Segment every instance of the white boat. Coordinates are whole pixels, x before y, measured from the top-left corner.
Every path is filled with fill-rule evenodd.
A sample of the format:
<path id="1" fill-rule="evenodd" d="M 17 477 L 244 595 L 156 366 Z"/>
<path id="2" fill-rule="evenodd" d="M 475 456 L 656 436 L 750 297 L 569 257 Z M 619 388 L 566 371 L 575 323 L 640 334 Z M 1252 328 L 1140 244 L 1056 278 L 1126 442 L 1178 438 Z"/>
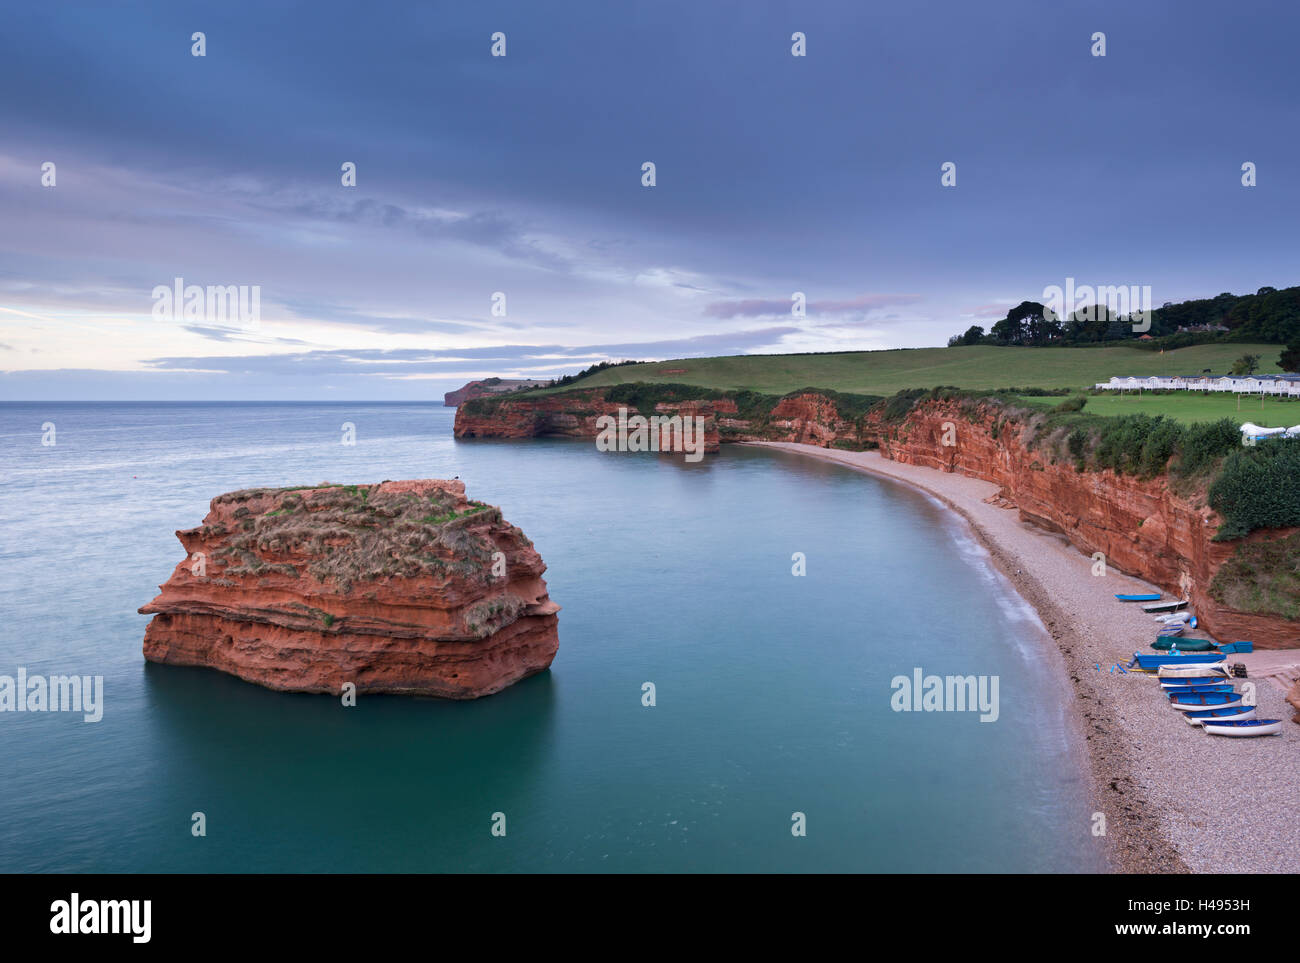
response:
<path id="1" fill-rule="evenodd" d="M 1171 707 L 1181 712 L 1196 711 L 1219 708 L 1232 708 L 1242 705 L 1242 700 L 1240 694 L 1233 692 L 1217 692 L 1213 693 L 1173 693 L 1170 702 Z"/>
<path id="2" fill-rule="evenodd" d="M 1224 691 L 1224 687 L 1230 688 L 1234 683 L 1230 678 L 1220 676 L 1188 677 L 1160 680 L 1160 688 L 1167 693 L 1171 691 L 1191 691 L 1198 688 L 1216 688 L 1220 691 Z"/>
<path id="3" fill-rule="evenodd" d="M 1230 709 L 1217 710 L 1214 716 L 1207 719 L 1205 713 L 1197 712 L 1184 713 L 1183 718 L 1190 725 L 1194 727 L 1201 726 L 1208 721 L 1212 724 L 1216 722 L 1223 722 L 1252 720 L 1256 718 L 1256 709 L 1252 707 L 1240 706 L 1236 710 Z"/>
<path id="4" fill-rule="evenodd" d="M 1231 677 L 1224 663 L 1209 663 L 1192 665 L 1163 665 L 1159 667 L 1156 674 L 1160 678 L 1172 679 L 1217 676 L 1221 676 L 1226 679 Z"/>
<path id="5" fill-rule="evenodd" d="M 1235 737 L 1252 737 L 1279 734 L 1283 726 L 1282 720 L 1254 719 L 1234 722 L 1226 722 L 1208 721 L 1201 726 L 1207 734 Z"/>
<path id="6" fill-rule="evenodd" d="M 1184 608 L 1188 605 L 1188 600 L 1176 600 L 1172 601 L 1165 601 L 1144 605 L 1142 607 L 1143 611 L 1150 613 L 1171 612 Z"/>
<path id="7" fill-rule="evenodd" d="M 1193 618 L 1191 611 L 1184 610 L 1178 612 L 1154 616 L 1155 621 L 1169 624 L 1179 622 L 1186 622 Z"/>

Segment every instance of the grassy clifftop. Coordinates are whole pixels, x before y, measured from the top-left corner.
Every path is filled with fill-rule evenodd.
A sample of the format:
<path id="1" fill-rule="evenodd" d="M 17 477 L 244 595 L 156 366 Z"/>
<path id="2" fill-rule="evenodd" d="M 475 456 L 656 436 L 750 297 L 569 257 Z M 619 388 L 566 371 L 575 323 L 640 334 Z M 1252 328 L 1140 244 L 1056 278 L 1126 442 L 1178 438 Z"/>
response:
<path id="1" fill-rule="evenodd" d="M 1213 344 L 1188 347 L 1162 353 L 1125 346 L 1089 348 L 1017 348 L 975 346 L 818 354 L 754 355 L 687 359 L 610 367 L 559 389 L 543 389 L 541 393 L 635 382 L 674 383 L 720 390 L 757 392 L 781 396 L 809 385 L 852 394 L 887 396 L 908 388 L 948 385 L 984 391 L 1021 385 L 1045 388 L 1084 388 L 1115 375 L 1198 374 L 1207 368 L 1218 374 L 1226 373 L 1235 359 L 1248 352 L 1261 355 L 1261 373 L 1277 373 L 1278 345 Z"/>

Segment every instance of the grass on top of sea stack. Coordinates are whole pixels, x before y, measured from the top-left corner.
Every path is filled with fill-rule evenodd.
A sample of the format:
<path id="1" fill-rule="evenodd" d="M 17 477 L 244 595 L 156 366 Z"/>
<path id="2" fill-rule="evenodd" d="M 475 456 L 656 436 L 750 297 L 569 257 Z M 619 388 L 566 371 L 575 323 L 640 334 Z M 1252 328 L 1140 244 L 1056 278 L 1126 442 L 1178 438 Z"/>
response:
<path id="1" fill-rule="evenodd" d="M 610 367 L 562 388 L 542 389 L 541 393 L 635 382 L 668 382 L 725 390 L 748 390 L 781 396 L 807 385 L 855 394 L 887 396 L 903 389 L 944 385 L 977 390 L 992 390 L 1017 386 L 1047 388 L 1089 388 L 1116 375 L 1197 375 L 1207 368 L 1218 374 L 1227 374 L 1233 362 L 1244 354 L 1260 355 L 1260 373 L 1279 372 L 1280 345 L 1240 343 L 1200 345 L 1160 352 L 1125 346 L 1089 348 L 1048 348 L 971 346 L 812 354 L 750 355 L 686 359 Z"/>
<path id="2" fill-rule="evenodd" d="M 379 485 L 325 485 L 318 486 L 248 489 L 219 496 L 213 503 L 239 503 L 233 514 L 241 529 L 217 555 L 231 565 L 223 574 L 256 574 L 278 568 L 290 575 L 302 574 L 294 559 L 312 558 L 305 571 L 321 582 L 332 581 L 346 593 L 354 583 L 386 577 L 411 577 L 455 571 L 474 577 L 486 569 L 494 547 L 489 539 L 458 524 L 461 520 L 491 512 L 488 521 L 500 521 L 498 508 L 474 501 L 461 501 L 455 494 L 436 487 L 425 493 L 377 490 Z M 265 561 L 267 555 L 286 560 L 273 565 Z"/>

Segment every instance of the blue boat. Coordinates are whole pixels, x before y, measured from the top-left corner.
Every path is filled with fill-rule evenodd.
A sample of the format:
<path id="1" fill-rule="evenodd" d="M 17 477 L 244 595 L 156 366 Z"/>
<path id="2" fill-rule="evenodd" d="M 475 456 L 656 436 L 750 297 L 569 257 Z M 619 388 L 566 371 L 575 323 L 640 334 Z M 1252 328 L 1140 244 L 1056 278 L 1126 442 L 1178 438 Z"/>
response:
<path id="1" fill-rule="evenodd" d="M 1220 663 L 1226 661 L 1227 656 L 1218 652 L 1192 653 L 1163 653 L 1147 654 L 1135 652 L 1132 661 L 1128 664 L 1129 668 L 1137 667 L 1146 670 L 1154 671 L 1163 666 L 1182 666 Z"/>
<path id="2" fill-rule="evenodd" d="M 1221 675 L 1215 676 L 1205 676 L 1174 678 L 1161 678 L 1160 683 L 1163 690 L 1184 689 L 1191 687 L 1201 687 L 1217 685 L 1231 685 L 1233 681 Z"/>
<path id="3" fill-rule="evenodd" d="M 1231 683 L 1215 683 L 1215 684 L 1196 686 L 1185 686 L 1172 689 L 1165 689 L 1164 692 L 1169 699 L 1180 699 L 1187 694 L 1196 694 L 1231 693 L 1235 691 Z"/>
<path id="4" fill-rule="evenodd" d="M 1221 692 L 1217 693 L 1181 693 L 1170 696 L 1170 707 L 1183 711 L 1191 711 L 1213 708 L 1228 708 L 1241 705 L 1241 696 L 1234 692 Z"/>
<path id="5" fill-rule="evenodd" d="M 1157 601 L 1161 598 L 1160 594 L 1116 594 L 1114 597 L 1118 600 L 1126 602 L 1148 602 Z"/>
<path id="6" fill-rule="evenodd" d="M 1239 706 L 1231 708 L 1218 708 L 1205 710 L 1189 711 L 1184 713 L 1184 718 L 1190 725 L 1198 726 L 1207 721 L 1216 722 L 1239 721 L 1253 720 L 1257 717 L 1255 707 Z"/>

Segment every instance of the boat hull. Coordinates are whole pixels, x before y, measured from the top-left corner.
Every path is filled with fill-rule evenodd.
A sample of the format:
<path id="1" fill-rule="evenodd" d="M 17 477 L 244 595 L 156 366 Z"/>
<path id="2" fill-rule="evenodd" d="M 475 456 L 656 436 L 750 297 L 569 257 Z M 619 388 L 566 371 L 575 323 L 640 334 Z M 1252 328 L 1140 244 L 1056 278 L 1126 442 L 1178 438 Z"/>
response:
<path id="1" fill-rule="evenodd" d="M 1183 694 L 1179 697 L 1171 697 L 1170 702 L 1171 707 L 1181 712 L 1194 711 L 1215 708 L 1233 708 L 1242 705 L 1241 695 L 1234 693 L 1203 693 L 1201 694 Z"/>
<path id="2" fill-rule="evenodd" d="M 1146 670 L 1156 670 L 1163 666 L 1199 666 L 1209 664 L 1225 662 L 1227 657 L 1223 653 L 1213 652 L 1186 654 L 1181 653 L 1173 654 L 1148 654 L 1135 652 L 1130 666 L 1134 666 Z"/>
<path id="3" fill-rule="evenodd" d="M 1181 609 L 1187 606 L 1189 602 L 1185 601 L 1169 601 L 1143 605 L 1143 611 L 1152 613 L 1169 612 L 1173 612 Z"/>
<path id="4" fill-rule="evenodd" d="M 1208 734 L 1232 737 L 1253 737 L 1280 734 L 1283 724 L 1282 720 L 1263 720 L 1255 719 L 1236 722 L 1206 722 L 1201 726 Z"/>
<path id="5" fill-rule="evenodd" d="M 1240 706 L 1240 707 L 1187 712 L 1183 714 L 1184 719 L 1189 725 L 1200 726 L 1208 721 L 1212 723 L 1216 721 L 1224 722 L 1252 720 L 1256 718 L 1256 711 L 1254 707 Z"/>
<path id="6" fill-rule="evenodd" d="M 1116 594 L 1115 599 L 1126 602 L 1156 602 L 1162 597 L 1158 594 Z"/>
<path id="7" fill-rule="evenodd" d="M 1157 675 L 1162 679 L 1176 680 L 1182 678 L 1206 678 L 1225 679 L 1230 678 L 1225 664 L 1211 664 L 1183 665 L 1169 665 L 1161 666 L 1157 671 Z"/>

